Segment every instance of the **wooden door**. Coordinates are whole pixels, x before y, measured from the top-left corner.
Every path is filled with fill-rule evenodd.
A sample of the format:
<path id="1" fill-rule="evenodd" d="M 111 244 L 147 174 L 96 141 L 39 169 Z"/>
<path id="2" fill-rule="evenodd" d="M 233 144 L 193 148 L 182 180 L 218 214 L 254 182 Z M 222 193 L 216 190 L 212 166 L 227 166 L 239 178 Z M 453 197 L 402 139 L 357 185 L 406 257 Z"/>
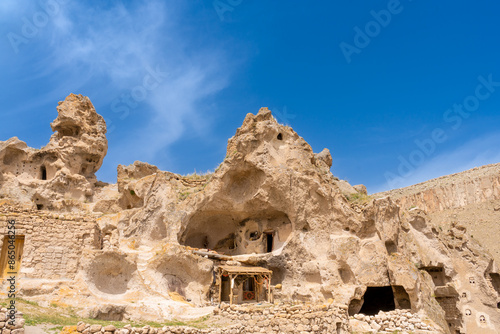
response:
<path id="1" fill-rule="evenodd" d="M 231 291 L 229 278 L 227 275 L 226 277 L 222 276 L 221 279 L 221 288 L 220 286 L 221 292 L 221 301 L 228 302 L 230 301 L 230 289 Z"/>
<path id="2" fill-rule="evenodd" d="M 1 274 L 3 278 L 10 276 L 19 274 L 22 259 L 24 243 L 24 236 L 16 236 L 14 240 L 14 248 L 10 247 L 9 250 L 9 237 L 4 235 L 4 239 L 0 258 L 0 262 Z M 13 259 L 9 259 L 9 251 L 13 251 L 15 252 L 10 254 L 15 256 L 14 262 L 10 262 L 8 261 Z"/>

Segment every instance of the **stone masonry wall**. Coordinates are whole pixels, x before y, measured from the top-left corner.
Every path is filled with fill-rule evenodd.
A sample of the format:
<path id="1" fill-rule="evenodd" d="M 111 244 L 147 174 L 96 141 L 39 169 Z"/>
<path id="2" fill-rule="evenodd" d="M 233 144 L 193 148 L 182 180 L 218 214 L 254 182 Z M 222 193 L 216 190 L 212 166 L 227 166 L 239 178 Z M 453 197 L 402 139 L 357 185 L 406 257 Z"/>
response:
<path id="1" fill-rule="evenodd" d="M 349 333 L 350 328 L 346 306 L 331 304 L 314 306 L 298 305 L 274 305 L 270 307 L 260 307 L 253 305 L 228 305 L 223 302 L 219 308 L 214 310 L 214 320 L 231 321 L 229 326 L 221 328 L 210 328 L 202 329 L 180 326 L 166 326 L 162 328 L 152 328 L 148 326 L 138 328 L 128 325 L 121 329 L 117 329 L 113 326 L 90 325 L 82 322 L 78 323 L 77 332 L 84 334 L 191 334 L 235 334 L 258 333 L 276 334 L 281 333 L 286 334 L 298 333 L 302 334 L 325 333 L 332 333 L 336 334 Z"/>
<path id="2" fill-rule="evenodd" d="M 11 208 L 2 207 L 0 211 L 0 250 L 8 231 L 7 226 L 9 220 L 15 220 L 16 236 L 25 236 L 20 273 L 20 277 L 52 279 L 73 279 L 77 272 L 83 249 L 88 248 L 95 249 L 101 247 L 101 238 L 99 229 L 92 217 L 81 217 L 69 214 L 56 214 L 38 211 L 16 211 Z"/>
<path id="3" fill-rule="evenodd" d="M 391 332 L 398 332 L 407 331 L 412 333 L 429 331 L 433 333 L 443 333 L 443 331 L 437 328 L 427 320 L 427 322 L 421 318 L 419 314 L 412 313 L 407 310 L 400 309 L 387 312 L 380 311 L 377 315 L 370 315 L 370 316 L 358 313 L 351 317 L 351 323 L 353 330 L 357 329 L 360 332 L 369 332 L 373 331 L 377 332 L 382 331 Z M 356 323 L 356 321 L 364 323 L 364 326 Z"/>
<path id="4" fill-rule="evenodd" d="M 3 306 L 0 310 L 0 334 L 24 334 L 24 329 L 25 321 L 21 312 L 15 312 L 15 319 L 12 325 L 11 321 L 12 321 L 9 317 L 9 310 Z"/>

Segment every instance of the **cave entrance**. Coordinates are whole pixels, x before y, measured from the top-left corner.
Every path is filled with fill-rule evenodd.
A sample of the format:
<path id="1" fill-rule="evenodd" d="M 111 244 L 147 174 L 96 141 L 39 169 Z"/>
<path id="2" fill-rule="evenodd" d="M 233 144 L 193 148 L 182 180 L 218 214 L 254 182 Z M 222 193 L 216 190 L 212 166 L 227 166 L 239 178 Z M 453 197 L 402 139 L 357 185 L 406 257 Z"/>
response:
<path id="1" fill-rule="evenodd" d="M 500 274 L 496 273 L 490 273 L 490 279 L 493 286 L 499 296 L 500 296 Z"/>
<path id="2" fill-rule="evenodd" d="M 395 310 L 394 294 L 391 286 L 384 286 L 382 287 L 368 287 L 364 295 L 364 301 L 360 311 L 358 312 L 367 315 L 376 315 L 380 310 L 385 312 Z"/>
<path id="3" fill-rule="evenodd" d="M 431 276 L 435 286 L 444 286 L 445 284 L 445 274 L 443 270 L 443 267 L 439 266 L 434 266 L 436 267 L 428 267 L 420 268 L 428 272 L 430 276 Z"/>
<path id="4" fill-rule="evenodd" d="M 397 252 L 397 246 L 394 242 L 389 240 L 385 242 L 385 246 L 389 255 L 393 255 L 392 254 Z"/>
<path id="5" fill-rule="evenodd" d="M 268 252 L 268 253 L 273 251 L 274 239 L 274 233 L 273 231 L 271 232 L 264 232 L 265 236 L 266 244 L 266 252 Z"/>
<path id="6" fill-rule="evenodd" d="M 41 180 L 47 180 L 47 171 L 45 166 L 43 164 L 40 169 L 40 176 Z"/>
<path id="7" fill-rule="evenodd" d="M 460 333 L 460 328 L 462 321 L 462 315 L 461 311 L 457 308 L 459 301 L 457 296 L 455 297 L 436 297 L 436 301 L 438 302 L 445 313 L 445 320 L 447 321 L 450 332 Z"/>
<path id="8" fill-rule="evenodd" d="M 216 251 L 220 254 L 228 255 L 257 254 L 265 254 L 282 248 L 289 238 L 292 231 L 292 224 L 285 213 L 273 210 L 264 210 L 257 213 L 253 216 L 249 216 L 247 212 L 243 213 L 224 211 L 202 211 L 197 213 L 191 217 L 186 225 L 186 229 L 178 236 L 179 243 L 183 245 L 201 249 L 211 249 Z"/>

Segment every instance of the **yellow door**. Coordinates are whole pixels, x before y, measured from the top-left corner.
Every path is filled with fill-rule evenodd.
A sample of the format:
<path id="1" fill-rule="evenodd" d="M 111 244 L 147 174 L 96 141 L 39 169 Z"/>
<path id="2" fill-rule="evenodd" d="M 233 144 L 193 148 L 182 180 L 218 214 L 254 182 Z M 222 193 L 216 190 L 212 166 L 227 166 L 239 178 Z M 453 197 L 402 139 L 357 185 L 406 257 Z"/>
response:
<path id="1" fill-rule="evenodd" d="M 16 236 L 14 240 L 13 247 L 8 245 L 12 245 L 12 242 L 9 243 L 9 237 L 5 235 L 0 259 L 0 263 L 2 276 L 4 278 L 8 276 L 17 275 L 20 269 L 23 251 L 24 241 L 24 236 Z"/>

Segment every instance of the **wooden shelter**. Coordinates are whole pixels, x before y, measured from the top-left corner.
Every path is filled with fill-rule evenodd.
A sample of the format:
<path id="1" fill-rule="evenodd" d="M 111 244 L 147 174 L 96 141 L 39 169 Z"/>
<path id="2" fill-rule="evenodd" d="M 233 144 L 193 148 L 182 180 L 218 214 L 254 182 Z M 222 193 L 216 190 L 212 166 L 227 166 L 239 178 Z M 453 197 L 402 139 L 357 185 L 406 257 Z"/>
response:
<path id="1" fill-rule="evenodd" d="M 264 301 L 271 302 L 272 298 L 271 283 L 272 271 L 261 267 L 248 267 L 223 265 L 218 267 L 217 272 L 216 283 L 219 288 L 219 302 L 227 301 L 231 304 L 235 303 L 238 304 Z"/>

